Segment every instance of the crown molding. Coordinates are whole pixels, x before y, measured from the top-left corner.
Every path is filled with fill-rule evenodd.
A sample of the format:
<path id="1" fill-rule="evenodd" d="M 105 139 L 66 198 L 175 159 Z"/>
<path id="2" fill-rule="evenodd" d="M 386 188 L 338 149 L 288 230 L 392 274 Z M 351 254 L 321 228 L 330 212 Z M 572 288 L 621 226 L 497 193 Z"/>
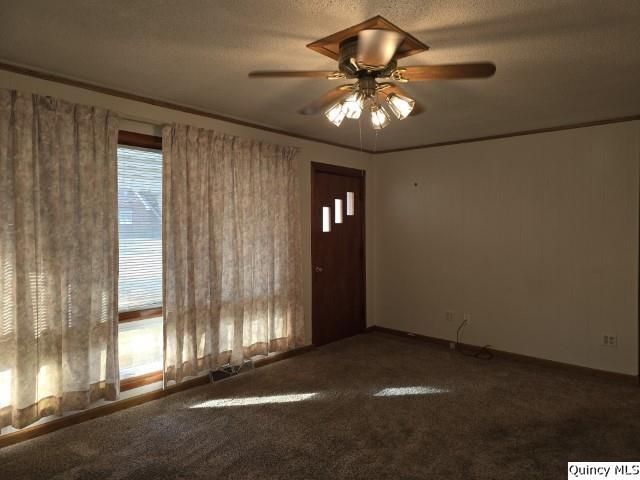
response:
<path id="1" fill-rule="evenodd" d="M 72 86 L 105 94 L 169 109 L 213 119 L 268 132 L 281 135 L 373 155 L 384 154 L 470 143 L 551 132 L 639 120 L 640 114 L 598 120 L 587 122 L 568 124 L 529 130 L 510 132 L 488 136 L 468 138 L 406 147 L 377 150 L 366 149 L 320 139 L 265 126 L 186 106 L 122 91 L 22 66 L 0 62 L 0 69 L 14 73 Z"/>
<path id="2" fill-rule="evenodd" d="M 129 93 L 115 89 L 38 70 L 31 68 L 8 63 L 0 62 L 0 69 L 14 73 L 72 86 L 104 94 L 148 104 L 177 111 L 222 121 L 242 126 L 290 137 L 370 154 L 374 153 L 373 151 L 335 142 L 328 141 L 304 135 L 297 134 L 274 128 L 230 117 L 215 113 L 157 99 Z"/>
<path id="3" fill-rule="evenodd" d="M 471 143 L 521 136 L 575 129 L 608 124 L 640 120 L 640 114 L 629 116 L 598 120 L 588 122 L 569 124 L 537 129 L 512 132 L 488 136 L 463 139 L 428 144 L 375 151 L 374 154 L 383 154 L 408 151 L 412 150 L 425 149 L 468 143 Z"/>

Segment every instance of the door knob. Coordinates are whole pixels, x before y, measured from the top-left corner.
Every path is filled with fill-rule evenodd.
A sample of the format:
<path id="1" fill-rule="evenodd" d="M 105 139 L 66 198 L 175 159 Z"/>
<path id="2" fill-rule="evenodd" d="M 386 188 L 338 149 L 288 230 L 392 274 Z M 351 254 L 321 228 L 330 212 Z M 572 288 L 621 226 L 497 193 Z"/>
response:
<path id="1" fill-rule="evenodd" d="M 315 267 L 315 272 L 319 273 L 323 271 L 323 268 L 318 266 Z"/>

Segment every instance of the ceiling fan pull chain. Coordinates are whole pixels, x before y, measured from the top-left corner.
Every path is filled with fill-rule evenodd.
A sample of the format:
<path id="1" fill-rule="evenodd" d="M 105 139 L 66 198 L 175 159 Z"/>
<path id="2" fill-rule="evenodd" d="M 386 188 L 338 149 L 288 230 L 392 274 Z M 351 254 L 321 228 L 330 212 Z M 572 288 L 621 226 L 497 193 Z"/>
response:
<path id="1" fill-rule="evenodd" d="M 361 153 L 363 152 L 363 148 L 362 133 L 362 117 L 361 115 L 358 119 L 359 129 L 359 133 L 360 143 Z"/>

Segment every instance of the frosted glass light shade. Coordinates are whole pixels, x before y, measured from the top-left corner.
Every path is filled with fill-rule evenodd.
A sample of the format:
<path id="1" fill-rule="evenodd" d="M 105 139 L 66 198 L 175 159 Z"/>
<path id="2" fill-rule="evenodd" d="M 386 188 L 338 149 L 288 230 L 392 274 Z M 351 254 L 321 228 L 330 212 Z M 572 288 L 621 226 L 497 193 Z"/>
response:
<path id="1" fill-rule="evenodd" d="M 357 93 L 352 94 L 343 101 L 342 107 L 347 118 L 353 119 L 357 119 L 360 117 L 363 110 L 364 102 L 361 95 Z"/>
<path id="2" fill-rule="evenodd" d="M 344 119 L 346 114 L 343 108 L 342 104 L 338 103 L 333 105 L 330 109 L 325 112 L 325 115 L 328 120 L 336 126 L 339 127 Z"/>
<path id="3" fill-rule="evenodd" d="M 407 97 L 394 93 L 389 96 L 387 100 L 389 107 L 396 117 L 400 120 L 405 119 L 412 111 L 415 105 L 415 101 Z"/>
<path id="4" fill-rule="evenodd" d="M 371 109 L 371 117 L 372 127 L 377 130 L 382 129 L 389 125 L 390 121 L 388 115 L 383 108 L 376 105 L 373 105 Z"/>

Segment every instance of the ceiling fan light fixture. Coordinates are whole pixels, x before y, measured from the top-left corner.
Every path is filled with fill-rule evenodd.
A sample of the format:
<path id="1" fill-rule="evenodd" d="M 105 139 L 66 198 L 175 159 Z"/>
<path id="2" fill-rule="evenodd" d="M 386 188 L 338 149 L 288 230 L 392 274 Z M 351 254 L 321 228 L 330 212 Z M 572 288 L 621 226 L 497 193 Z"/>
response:
<path id="1" fill-rule="evenodd" d="M 429 47 L 378 14 L 370 19 L 310 43 L 307 47 L 338 62 L 337 68 L 330 70 L 287 70 L 281 71 L 267 70 L 249 72 L 251 78 L 322 78 L 332 80 L 344 80 L 349 82 L 331 89 L 298 110 L 301 115 L 323 115 L 336 126 L 340 127 L 344 119 L 362 119 L 362 114 L 370 115 L 372 128 L 379 130 L 385 128 L 393 120 L 402 119 L 422 113 L 424 109 L 420 102 L 411 98 L 398 84 L 436 80 L 486 78 L 495 74 L 496 66 L 490 62 L 476 62 L 451 64 L 402 66 L 397 62 L 406 57 L 426 51 Z"/>
<path id="2" fill-rule="evenodd" d="M 413 99 L 394 93 L 387 97 L 387 102 L 390 109 L 399 120 L 405 119 L 412 112 L 416 102 Z"/>
<path id="3" fill-rule="evenodd" d="M 345 110 L 341 103 L 336 103 L 330 108 L 325 112 L 325 115 L 328 120 L 337 127 L 339 127 L 344 119 L 346 114 Z"/>
<path id="4" fill-rule="evenodd" d="M 379 130 L 384 128 L 389 125 L 390 121 L 389 117 L 385 110 L 380 106 L 375 104 L 371 106 L 371 117 L 372 129 Z"/>
<path id="5" fill-rule="evenodd" d="M 356 92 L 352 94 L 343 101 L 342 107 L 345 113 L 346 118 L 353 119 L 359 119 L 362 113 L 364 106 L 364 102 L 363 98 L 361 94 Z"/>

